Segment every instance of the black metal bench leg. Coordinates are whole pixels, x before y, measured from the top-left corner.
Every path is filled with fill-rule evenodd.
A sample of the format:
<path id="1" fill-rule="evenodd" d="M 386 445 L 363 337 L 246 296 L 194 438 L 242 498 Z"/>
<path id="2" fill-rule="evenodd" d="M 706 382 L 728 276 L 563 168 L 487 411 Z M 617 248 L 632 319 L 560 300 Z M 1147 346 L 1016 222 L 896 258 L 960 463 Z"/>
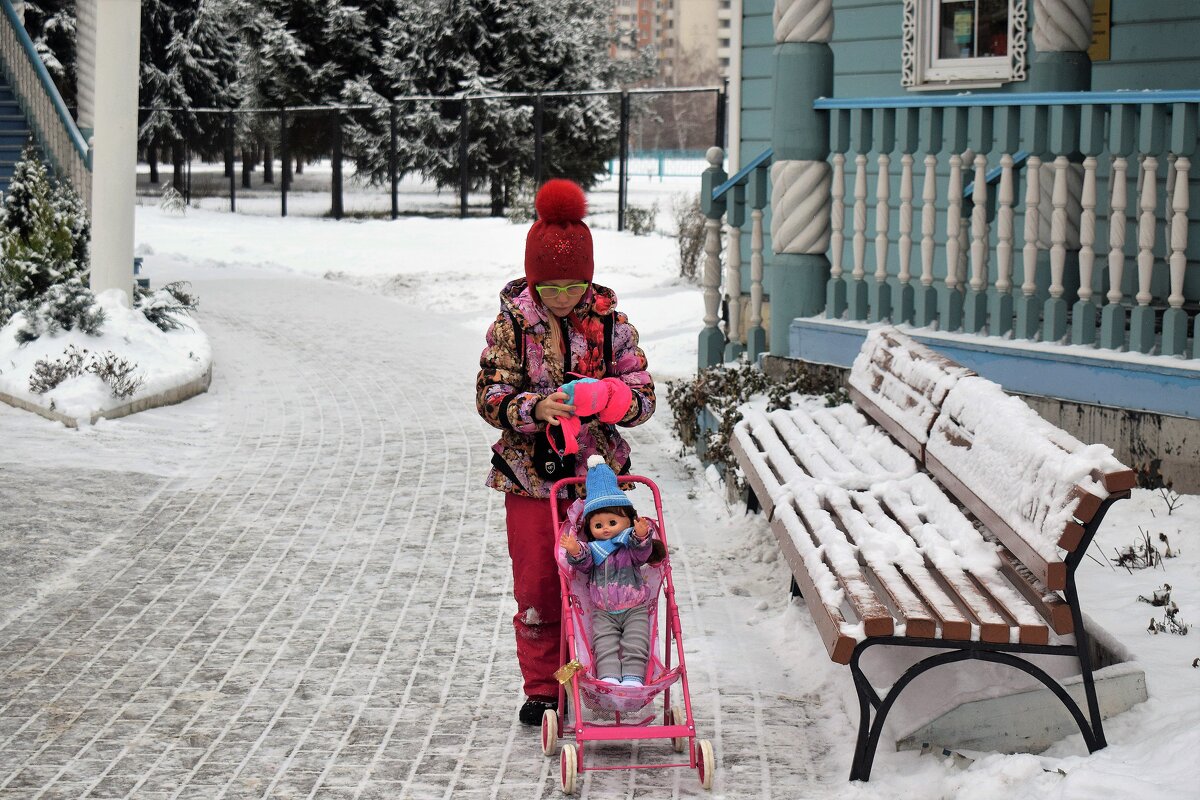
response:
<path id="1" fill-rule="evenodd" d="M 853 781 L 860 780 L 866 782 L 869 778 L 873 754 L 868 748 L 869 732 L 871 728 L 871 710 L 879 706 L 879 698 L 863 673 L 858 663 L 860 651 L 856 651 L 852 656 L 850 665 L 860 708 L 860 716 L 856 746 L 849 779 Z"/>
<path id="2" fill-rule="evenodd" d="M 803 598 L 802 592 L 793 574 L 790 581 L 790 595 L 794 598 Z"/>
<path id="3" fill-rule="evenodd" d="M 1087 741 L 1090 753 L 1107 747 L 1092 670 L 1090 641 L 1084 626 L 1077 595 L 1073 575 L 1068 580 L 1065 594 L 1072 613 L 1078 656 L 1085 693 L 1092 737 L 1094 741 Z"/>

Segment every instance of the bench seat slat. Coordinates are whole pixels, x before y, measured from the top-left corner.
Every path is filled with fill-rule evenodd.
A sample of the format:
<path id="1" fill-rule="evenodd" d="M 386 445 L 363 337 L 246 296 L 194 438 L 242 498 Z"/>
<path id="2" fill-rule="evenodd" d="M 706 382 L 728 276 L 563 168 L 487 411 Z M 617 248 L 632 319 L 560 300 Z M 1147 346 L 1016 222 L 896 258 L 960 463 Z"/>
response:
<path id="1" fill-rule="evenodd" d="M 903 582 L 911 591 L 914 599 L 934 623 L 934 633 L 929 636 L 953 639 L 970 639 L 972 625 L 955 602 L 949 597 L 929 570 L 926 559 L 920 555 L 908 534 L 895 520 L 888 516 L 877 498 L 868 492 L 856 492 L 853 497 L 857 514 L 838 508 L 844 524 L 861 549 L 865 549 L 864 558 L 887 589 L 892 592 L 892 580 Z M 879 548 L 867 544 L 868 540 L 882 541 L 883 547 Z M 905 617 L 911 618 L 913 613 L 905 607 L 899 609 Z M 910 628 L 907 635 L 924 636 Z M 922 631 L 924 626 L 918 624 L 916 631 Z M 884 549 L 882 553 L 874 554 L 879 549 Z"/>
<path id="2" fill-rule="evenodd" d="M 835 663 L 848 664 L 858 639 L 849 632 L 850 628 L 838 608 L 825 601 L 825 595 L 816 585 L 811 575 L 817 574 L 828 580 L 834 579 L 821 559 L 792 507 L 785 505 L 780 508 L 771 525 L 786 560 L 808 605 L 811 615 L 831 658 Z"/>
<path id="3" fill-rule="evenodd" d="M 816 545 L 822 549 L 825 562 L 845 593 L 845 598 L 861 623 L 866 636 L 887 636 L 894 634 L 894 620 L 890 611 L 878 597 L 859 564 L 855 547 L 847 540 L 843 532 L 838 529 L 829 513 L 811 496 L 798 495 L 796 499 L 797 514 Z"/>

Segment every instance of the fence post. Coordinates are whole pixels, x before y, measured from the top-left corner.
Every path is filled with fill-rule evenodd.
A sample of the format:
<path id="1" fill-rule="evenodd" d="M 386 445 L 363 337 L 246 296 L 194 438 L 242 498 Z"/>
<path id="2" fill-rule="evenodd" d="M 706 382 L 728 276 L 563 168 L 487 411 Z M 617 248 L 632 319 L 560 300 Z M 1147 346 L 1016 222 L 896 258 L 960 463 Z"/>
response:
<path id="1" fill-rule="evenodd" d="M 394 101 L 389 107 L 389 124 L 390 132 L 389 155 L 389 173 L 391 197 L 391 217 L 394 221 L 399 216 L 398 204 L 398 170 L 397 159 L 398 137 L 398 109 Z"/>
<path id="2" fill-rule="evenodd" d="M 461 101 L 461 108 L 459 138 L 460 186 L 460 218 L 466 218 L 468 211 L 468 185 L 469 177 L 468 154 L 469 126 L 469 100 L 464 97 Z"/>
<path id="3" fill-rule="evenodd" d="M 542 183 L 543 163 L 543 150 L 544 138 L 543 123 L 544 101 L 543 96 L 539 93 L 535 96 L 534 113 L 534 192 L 538 189 Z"/>
<path id="4" fill-rule="evenodd" d="M 627 91 L 622 91 L 620 103 L 619 154 L 618 218 L 617 223 L 617 232 L 624 231 L 625 216 L 627 201 L 628 160 L 628 135 L 630 112 L 630 97 Z"/>
<path id="5" fill-rule="evenodd" d="M 727 107 L 728 91 L 728 78 L 724 78 L 722 89 L 717 90 L 716 121 L 715 138 L 714 136 L 715 145 L 724 149 L 726 144 Z"/>
<path id="6" fill-rule="evenodd" d="M 342 129 L 341 108 L 334 110 L 332 117 L 333 121 L 332 142 L 332 214 L 335 219 L 342 219 L 344 211 L 343 201 L 342 140 Z"/>
<path id="7" fill-rule="evenodd" d="M 228 135 L 225 138 L 225 150 L 224 154 L 225 168 L 225 177 L 232 178 L 235 176 L 235 145 L 232 136 Z"/>
<path id="8" fill-rule="evenodd" d="M 280 111 L 280 143 L 281 165 L 281 216 L 287 217 L 287 194 L 290 186 L 291 172 L 290 151 L 288 138 L 288 124 L 285 106 Z"/>
<path id="9" fill-rule="evenodd" d="M 235 152 L 236 145 L 234 127 L 234 116 L 232 112 L 227 115 L 225 127 L 226 131 L 225 140 L 227 152 L 231 156 L 227 162 L 227 173 L 229 181 L 230 195 L 230 209 L 231 213 L 236 213 L 236 171 L 234 167 L 232 156 Z"/>

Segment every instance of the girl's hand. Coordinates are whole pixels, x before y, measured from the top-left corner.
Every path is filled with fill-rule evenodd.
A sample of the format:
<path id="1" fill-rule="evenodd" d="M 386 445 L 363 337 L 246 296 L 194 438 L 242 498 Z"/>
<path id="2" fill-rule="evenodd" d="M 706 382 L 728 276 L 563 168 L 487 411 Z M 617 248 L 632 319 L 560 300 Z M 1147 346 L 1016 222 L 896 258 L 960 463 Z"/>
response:
<path id="1" fill-rule="evenodd" d="M 563 534 L 560 538 L 560 545 L 565 549 L 567 553 L 573 557 L 577 557 L 582 550 L 580 543 L 573 534 L 568 532 Z"/>
<path id="2" fill-rule="evenodd" d="M 648 520 L 644 517 L 639 517 L 634 523 L 634 536 L 640 541 L 645 541 L 650 534 L 650 528 Z"/>
<path id="3" fill-rule="evenodd" d="M 535 405 L 534 412 L 535 418 L 552 426 L 556 426 L 560 424 L 557 418 L 572 415 L 576 408 L 567 402 L 568 396 L 565 392 L 557 391 L 541 400 Z"/>

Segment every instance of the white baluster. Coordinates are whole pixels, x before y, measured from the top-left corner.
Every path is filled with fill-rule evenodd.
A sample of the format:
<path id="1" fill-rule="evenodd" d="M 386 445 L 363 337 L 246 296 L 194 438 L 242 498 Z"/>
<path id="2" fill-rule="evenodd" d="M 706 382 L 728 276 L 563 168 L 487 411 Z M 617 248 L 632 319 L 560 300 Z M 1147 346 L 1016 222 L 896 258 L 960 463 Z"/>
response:
<path id="1" fill-rule="evenodd" d="M 1096 177 L 1097 161 L 1095 157 L 1089 155 L 1084 161 L 1084 180 L 1081 197 L 1082 211 L 1080 227 L 1080 248 L 1079 259 L 1080 281 L 1078 296 L 1080 301 L 1090 302 L 1093 294 L 1092 284 L 1095 255 L 1094 249 L 1096 217 L 1095 210 L 1097 203 Z"/>
<path id="2" fill-rule="evenodd" d="M 1004 153 L 1001 158 L 1002 171 L 998 195 L 997 221 L 998 229 L 996 291 L 1002 294 L 1008 294 L 1012 287 L 1011 279 L 1013 244 L 1014 212 L 1014 198 L 1013 160 L 1010 154 Z"/>
<path id="3" fill-rule="evenodd" d="M 989 231 L 987 220 L 987 161 L 985 155 L 977 154 L 974 160 L 974 182 L 972 194 L 973 206 L 971 219 L 972 239 L 970 248 L 971 270 L 970 289 L 975 292 L 983 292 L 987 278 L 987 258 Z"/>
<path id="4" fill-rule="evenodd" d="M 854 266 L 852 274 L 855 281 L 862 281 L 865 275 L 865 253 L 867 213 L 866 199 L 867 195 L 866 155 L 861 153 L 855 159 L 856 169 L 854 196 L 855 201 L 854 210 L 854 227 L 853 244 Z"/>
<path id="5" fill-rule="evenodd" d="M 727 340 L 735 342 L 744 340 L 740 324 L 741 312 L 741 260 L 740 240 L 742 232 L 739 226 L 729 225 L 729 237 L 726 273 L 726 282 L 725 293 L 728 310 L 728 328 L 726 332 Z M 737 202 L 737 197 L 731 197 L 730 202 Z"/>
<path id="6" fill-rule="evenodd" d="M 1064 292 L 1063 281 L 1066 255 L 1067 221 L 1067 201 L 1068 197 L 1067 176 L 1069 161 L 1065 155 L 1058 155 L 1054 162 L 1054 176 L 1052 200 L 1053 208 L 1051 220 L 1051 283 L 1049 288 L 1050 296 L 1055 299 L 1061 298 Z"/>
<path id="7" fill-rule="evenodd" d="M 1127 183 L 1127 159 L 1119 156 L 1114 159 L 1111 183 L 1111 195 L 1109 219 L 1109 247 L 1108 260 L 1110 287 L 1106 297 L 1110 304 L 1120 304 L 1122 300 L 1122 287 L 1125 258 L 1124 250 L 1126 235 Z"/>
<path id="8" fill-rule="evenodd" d="M 833 175 L 831 215 L 831 278 L 836 281 L 843 277 L 845 193 L 844 172 L 845 157 L 844 153 L 835 153 L 832 158 L 833 164 Z"/>
<path id="9" fill-rule="evenodd" d="M 879 173 L 877 178 L 876 207 L 875 219 L 876 233 L 875 241 L 876 263 L 875 279 L 879 284 L 887 280 L 887 259 L 889 242 L 888 235 L 890 227 L 890 158 L 888 154 L 882 152 L 878 157 Z"/>
<path id="10" fill-rule="evenodd" d="M 1187 259 L 1186 254 L 1188 235 L 1188 223 L 1189 195 L 1188 174 L 1190 167 L 1190 159 L 1180 155 L 1176 160 L 1175 169 L 1177 173 L 1173 193 L 1173 219 L 1170 231 L 1170 294 L 1168 298 L 1169 306 L 1174 309 L 1181 309 L 1184 302 L 1183 288 Z"/>
<path id="11" fill-rule="evenodd" d="M 762 209 L 754 208 L 751 215 L 752 221 L 751 244 L 751 277 L 750 312 L 749 325 L 752 329 L 762 327 L 763 273 L 764 269 L 763 256 L 763 219 L 764 215 Z"/>
<path id="12" fill-rule="evenodd" d="M 899 281 L 902 286 L 907 286 L 911 279 L 910 265 L 912 244 L 913 210 L 913 166 L 914 160 L 912 154 L 906 153 L 901 157 L 902 169 L 900 192 L 899 234 Z"/>
<path id="13" fill-rule="evenodd" d="M 935 251 L 936 203 L 937 194 L 936 173 L 936 155 L 928 154 L 924 158 L 925 172 L 923 187 L 922 234 L 921 255 L 922 259 L 921 284 L 927 288 L 933 284 L 933 267 Z"/>
<path id="14" fill-rule="evenodd" d="M 954 152 L 950 157 L 950 176 L 948 190 L 948 204 L 946 230 L 946 248 L 947 252 L 946 269 L 946 287 L 952 291 L 958 288 L 959 259 L 961 247 L 960 234 L 962 191 L 962 156 Z"/>
<path id="15" fill-rule="evenodd" d="M 1152 299 L 1151 282 L 1154 260 L 1153 248 L 1155 241 L 1156 178 L 1157 160 L 1153 155 L 1146 155 L 1142 163 L 1141 189 L 1139 205 L 1138 236 L 1138 289 L 1136 300 L 1139 306 L 1148 307 Z"/>
<path id="16" fill-rule="evenodd" d="M 705 223 L 706 235 L 704 249 L 706 254 L 702 284 L 705 310 L 704 322 L 705 328 L 716 328 L 719 321 L 718 310 L 720 302 L 720 263 L 721 241 L 721 220 L 709 218 Z"/>

